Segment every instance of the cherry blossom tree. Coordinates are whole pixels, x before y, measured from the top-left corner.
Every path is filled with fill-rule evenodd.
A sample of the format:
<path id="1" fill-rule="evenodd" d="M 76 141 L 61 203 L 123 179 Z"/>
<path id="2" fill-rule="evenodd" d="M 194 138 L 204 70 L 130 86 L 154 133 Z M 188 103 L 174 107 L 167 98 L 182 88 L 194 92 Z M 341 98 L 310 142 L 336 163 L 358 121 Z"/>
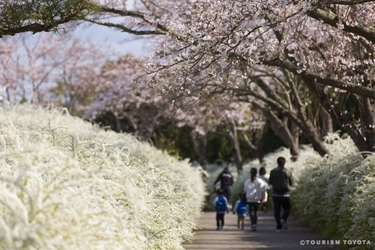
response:
<path id="1" fill-rule="evenodd" d="M 153 81 L 157 82 L 170 77 L 172 72 L 175 80 L 170 89 L 177 91 L 186 91 L 198 75 L 210 76 L 220 80 L 222 85 L 234 87 L 235 83 L 228 82 L 228 72 L 238 69 L 240 65 L 264 65 L 276 71 L 284 70 L 298 78 L 305 85 L 320 104 L 353 140 L 361 151 L 375 151 L 373 102 L 375 95 L 373 90 L 374 76 L 374 22 L 375 8 L 374 1 L 304 1 L 300 2 L 288 1 L 254 1 L 250 3 L 246 1 L 209 1 L 194 4 L 184 12 L 192 14 L 180 23 L 170 27 L 170 34 L 179 34 L 172 43 L 168 42 L 155 56 L 157 63 L 147 67 L 148 73 L 153 75 Z M 341 100 L 351 98 L 355 111 L 348 109 L 348 103 Z M 307 107 L 300 102 L 302 109 Z M 301 119 L 304 113 L 299 113 Z M 306 122 L 305 126 L 312 126 Z"/>
<path id="2" fill-rule="evenodd" d="M 153 82 L 164 81 L 169 78 L 173 80 L 167 88 L 174 91 L 186 91 L 192 83 L 197 74 L 222 79 L 222 85 L 228 85 L 226 73 L 237 68 L 239 64 L 272 66 L 276 70 L 284 70 L 299 77 L 302 81 L 318 99 L 321 105 L 344 129 L 356 142 L 360 150 L 367 150 L 372 147 L 362 137 L 363 132 L 358 129 L 356 116 L 353 120 L 350 114 L 346 115 L 346 105 L 337 105 L 337 99 L 343 99 L 338 91 L 371 98 L 372 94 L 365 87 L 352 84 L 353 80 L 361 81 L 363 74 L 359 73 L 354 78 L 348 70 L 351 66 L 347 62 L 356 61 L 356 64 L 372 64 L 370 60 L 362 60 L 359 49 L 370 42 L 368 50 L 371 51 L 371 30 L 365 27 L 372 27 L 371 18 L 365 20 L 358 13 L 366 13 L 370 18 L 373 14 L 373 1 L 330 2 L 318 1 L 301 2 L 255 1 L 248 3 L 244 1 L 229 2 L 225 1 L 204 1 L 182 2 L 172 7 L 175 1 L 166 1 L 160 4 L 155 4 L 151 1 L 144 1 L 130 10 L 124 5 L 113 5 L 109 7 L 104 4 L 98 13 L 104 13 L 111 17 L 125 17 L 116 23 L 98 21 L 93 17 L 85 19 L 91 22 L 120 29 L 133 34 L 168 34 L 163 47 L 154 56 L 158 59 L 170 59 L 170 61 L 146 65 L 149 73 L 154 75 Z M 296 126 L 303 126 L 314 146 L 320 154 L 324 155 L 327 151 L 323 146 L 313 125 L 302 111 L 307 106 L 300 106 L 298 114 L 300 123 Z M 343 57 L 346 48 L 353 48 L 354 53 Z M 292 142 L 296 136 L 283 136 L 290 137 L 287 141 Z M 277 129 L 281 125 L 280 121 L 275 120 Z M 268 118 L 277 117 L 268 113 Z M 205 91 L 212 91 L 208 88 L 201 88 Z M 340 75 L 347 77 L 337 80 Z M 297 144 L 293 151 L 298 152 Z M 166 71 L 166 67 L 175 69 Z M 372 71 L 365 70 L 364 75 Z M 336 88 L 330 92 L 330 87 Z M 373 127 L 369 124 L 363 127 Z M 358 36 L 364 37 L 358 40 Z"/>
<path id="3" fill-rule="evenodd" d="M 117 29 L 135 35 L 158 35 L 161 43 L 154 57 L 154 63 L 143 65 L 151 79 L 146 79 L 151 87 L 163 83 L 166 89 L 183 95 L 197 82 L 197 78 L 210 78 L 229 88 L 235 88 L 237 83 L 228 80 L 228 74 L 234 71 L 240 72 L 243 67 L 265 66 L 271 71 L 284 72 L 284 76 L 291 74 L 295 80 L 307 88 L 310 96 L 314 96 L 317 106 L 322 107 L 330 116 L 354 141 L 360 151 L 375 151 L 375 118 L 373 109 L 375 94 L 373 90 L 374 78 L 374 26 L 375 0 L 354 0 L 324 1 L 320 0 L 302 1 L 212 1 L 180 1 L 168 0 L 160 2 L 150 1 L 137 1 L 128 6 L 126 2 L 98 1 L 95 11 L 81 18 L 85 21 Z M 324 149 L 319 149 L 318 134 L 313 128 L 314 123 L 305 117 L 309 102 L 299 102 L 295 99 L 295 104 L 298 109 L 295 113 L 298 118 L 292 118 L 293 112 L 287 112 L 288 119 L 305 132 L 312 128 L 309 139 L 320 153 L 324 154 Z M 215 88 L 206 80 L 207 86 L 201 88 L 201 92 L 189 91 L 196 97 L 202 99 L 207 92 L 214 92 Z M 252 82 L 265 81 L 263 77 L 259 76 Z M 275 85 L 272 81 L 268 81 L 267 85 Z M 262 99 L 260 105 L 266 110 Z M 277 110 L 278 115 L 284 111 Z"/>
<path id="4" fill-rule="evenodd" d="M 207 142 L 207 134 L 212 133 L 227 138 L 232 149 L 234 161 L 238 172 L 242 174 L 243 166 L 243 161 L 240 146 L 239 137 L 241 133 L 245 137 L 247 131 L 253 131 L 262 129 L 264 122 L 259 114 L 251 111 L 250 103 L 244 102 L 233 101 L 234 99 L 224 95 L 215 95 L 210 98 L 203 100 L 194 100 L 194 98 L 184 97 L 177 98 L 176 105 L 177 111 L 174 116 L 179 122 L 179 126 L 188 126 L 193 128 L 192 136 L 199 158 L 200 165 L 205 165 L 205 149 Z M 257 144 L 246 137 L 249 150 L 257 151 Z"/>
<path id="5" fill-rule="evenodd" d="M 41 34 L 32 36 L 25 34 L 20 35 L 2 40 L 0 43 L 4 49 L 3 54 L 3 59 L 0 64 L 0 84 L 6 88 L 6 99 L 13 103 L 23 101 L 44 105 L 54 103 L 68 107 L 70 113 L 75 113 L 82 109 L 80 102 L 84 102 L 84 98 L 94 98 L 93 88 L 90 84 L 94 79 L 100 66 L 105 60 L 110 58 L 110 53 L 92 43 L 82 41 L 70 35 L 62 36 L 58 36 L 51 34 Z"/>
<path id="6" fill-rule="evenodd" d="M 311 115 L 317 109 L 308 104 L 312 102 L 310 97 L 306 93 L 304 85 L 295 77 L 287 72 L 277 71 L 273 73 L 266 69 L 257 68 L 256 72 L 252 72 L 247 69 L 243 72 L 246 77 L 231 77 L 233 82 L 238 82 L 235 88 L 228 87 L 224 87 L 240 98 L 244 97 L 262 112 L 269 121 L 273 130 L 289 147 L 293 158 L 297 158 L 299 153 L 299 138 L 302 135 L 312 143 L 316 151 L 322 155 L 329 153 L 322 141 L 327 132 L 321 134 L 319 130 L 320 126 L 315 123 L 316 117 Z"/>
<path id="7" fill-rule="evenodd" d="M 227 137 L 233 149 L 233 155 L 239 172 L 242 172 L 242 160 L 238 133 L 254 129 L 258 129 L 262 127 L 262 121 L 258 114 L 250 112 L 249 103 L 232 102 L 233 99 L 228 99 L 227 96 L 221 96 L 215 95 L 210 99 L 202 101 L 193 98 L 186 93 L 180 96 L 173 92 L 166 92 L 163 85 L 140 85 L 134 79 L 144 72 L 137 65 L 140 63 L 141 59 L 129 54 L 115 61 L 109 61 L 103 67 L 101 73 L 95 80 L 94 84 L 97 88 L 98 95 L 95 101 L 87 110 L 84 118 L 91 119 L 95 119 L 108 113 L 112 114 L 117 122 L 116 129 L 121 131 L 122 123 L 127 122 L 129 127 L 133 128 L 136 135 L 143 140 L 151 140 L 157 127 L 164 121 L 169 120 L 178 121 L 177 126 L 181 127 L 186 126 L 192 128 L 191 138 L 197 154 L 199 163 L 204 167 L 206 157 L 205 152 L 208 133 L 215 133 Z M 217 129 L 224 126 L 227 129 L 221 130 Z"/>
<path id="8" fill-rule="evenodd" d="M 142 73 L 138 65 L 141 59 L 131 54 L 127 54 L 116 61 L 109 61 L 102 67 L 101 72 L 96 78 L 93 83 L 96 87 L 97 96 L 94 102 L 88 107 L 84 117 L 88 119 L 94 119 L 103 114 L 108 113 L 113 114 L 117 122 L 121 120 L 127 120 L 129 124 L 134 130 L 136 136 L 143 140 L 150 140 L 153 135 L 155 128 L 162 118 L 169 117 L 169 113 L 173 111 L 172 105 L 172 101 L 165 96 L 156 88 L 153 89 L 146 85 L 140 85 L 133 80 Z M 117 127 L 122 128 L 119 124 Z"/>

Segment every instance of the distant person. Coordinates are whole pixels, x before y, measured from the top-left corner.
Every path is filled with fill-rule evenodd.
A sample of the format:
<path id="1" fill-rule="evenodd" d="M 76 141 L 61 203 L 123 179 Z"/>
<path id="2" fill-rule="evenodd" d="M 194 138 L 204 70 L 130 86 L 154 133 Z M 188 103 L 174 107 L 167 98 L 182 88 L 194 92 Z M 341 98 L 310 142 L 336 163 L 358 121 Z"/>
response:
<path id="1" fill-rule="evenodd" d="M 241 230 L 244 230 L 245 216 L 246 218 L 247 210 L 247 203 L 246 194 L 247 193 L 244 192 L 240 193 L 233 209 L 233 214 L 237 213 L 237 222 L 238 228 L 241 228 Z"/>
<path id="2" fill-rule="evenodd" d="M 258 218 L 257 212 L 261 203 L 263 203 L 267 201 L 267 193 L 266 191 L 267 187 L 267 183 L 257 176 L 257 169 L 255 168 L 251 168 L 250 173 L 250 177 L 249 179 L 245 181 L 244 188 L 245 193 L 246 191 L 246 196 L 248 207 L 252 228 L 253 231 L 256 231 L 257 227 L 257 216 Z"/>
<path id="3" fill-rule="evenodd" d="M 265 181 L 267 184 L 267 191 L 270 190 L 269 179 L 269 173 L 268 175 L 265 166 L 261 166 L 259 169 L 258 177 Z M 267 213 L 267 202 L 265 202 L 260 204 L 259 210 L 265 212 L 263 213 Z"/>
<path id="4" fill-rule="evenodd" d="M 288 230 L 287 221 L 289 215 L 291 206 L 290 201 L 290 196 L 289 194 L 290 188 L 293 184 L 293 180 L 292 173 L 284 167 L 287 160 L 283 157 L 279 157 L 277 160 L 278 167 L 273 169 L 270 173 L 269 184 L 272 185 L 273 194 L 272 195 L 274 207 L 274 215 L 276 222 L 276 232 L 280 232 L 281 229 Z M 281 217 L 281 207 L 283 208 L 283 213 Z"/>
<path id="5" fill-rule="evenodd" d="M 223 194 L 223 190 L 221 189 L 219 189 L 216 191 L 217 195 L 214 199 L 213 202 L 215 209 L 216 213 L 216 217 L 217 229 L 215 230 L 223 230 L 225 213 L 228 212 L 229 212 L 229 204 L 226 198 Z"/>
<path id="6" fill-rule="evenodd" d="M 234 182 L 233 177 L 233 176 L 230 172 L 228 167 L 225 167 L 223 171 L 221 172 L 217 178 L 214 183 L 214 187 L 215 187 L 216 183 L 220 182 L 220 187 L 223 191 L 224 192 L 224 196 L 226 197 L 228 202 L 230 202 L 231 195 L 233 182 Z M 215 188 L 214 189 L 215 191 Z"/>
<path id="7" fill-rule="evenodd" d="M 269 184 L 269 174 L 267 174 L 266 168 L 263 166 L 262 165 L 259 169 L 259 172 L 258 177 L 262 179 L 268 184 Z"/>

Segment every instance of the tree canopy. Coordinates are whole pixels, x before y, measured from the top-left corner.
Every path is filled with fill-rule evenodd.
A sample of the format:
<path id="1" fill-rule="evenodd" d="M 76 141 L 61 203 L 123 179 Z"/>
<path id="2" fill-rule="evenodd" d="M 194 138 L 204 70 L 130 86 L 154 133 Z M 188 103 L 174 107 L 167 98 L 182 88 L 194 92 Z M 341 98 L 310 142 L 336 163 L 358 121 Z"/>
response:
<path id="1" fill-rule="evenodd" d="M 294 85 L 299 81 L 307 87 L 308 91 L 353 140 L 361 151 L 373 151 L 375 147 L 374 113 L 373 108 L 375 93 L 373 89 L 374 75 L 375 1 L 238 1 L 234 2 L 224 1 L 211 1 L 192 3 L 184 13 L 189 13 L 186 19 L 171 27 L 171 34 L 179 33 L 155 54 L 156 63 L 152 64 L 145 64 L 146 71 L 154 76 L 153 81 L 157 82 L 174 77 L 167 89 L 179 92 L 195 88 L 196 79 L 206 76 L 215 79 L 218 83 L 206 82 L 205 87 L 199 86 L 199 91 L 190 91 L 200 98 L 207 93 L 215 93 L 218 87 L 228 90 L 236 88 L 240 81 L 245 82 L 247 88 L 254 92 L 248 96 L 255 97 L 260 107 L 266 108 L 279 109 L 277 113 L 289 118 L 300 127 L 306 126 L 305 132 L 311 133 L 310 141 L 319 141 L 311 123 L 307 119 L 306 111 L 308 104 L 301 101 L 300 95 L 295 88 L 290 88 L 289 95 L 301 108 L 293 110 L 302 123 L 298 124 L 297 117 L 277 103 L 270 106 L 271 100 L 265 101 L 271 92 L 265 92 L 264 83 L 271 90 L 277 93 L 275 72 L 286 76 L 290 74 Z M 354 100 L 355 109 L 359 114 L 355 115 L 344 103 L 349 99 Z M 257 90 L 262 83 L 263 94 Z M 318 150 L 323 154 L 328 153 L 322 148 Z M 252 72 L 248 74 L 249 67 Z"/>
<path id="2" fill-rule="evenodd" d="M 35 33 L 44 31 L 47 32 L 57 29 L 59 25 L 84 19 L 85 16 L 95 10 L 96 4 L 89 0 L 36 0 L 38 1 L 30 0 L 23 1 L 13 0 L 3 0 L 0 4 L 0 37 L 26 32 L 31 32 Z"/>
<path id="3" fill-rule="evenodd" d="M 2 36 L 28 31 L 36 32 L 51 30 L 60 24 L 79 20 L 109 27 L 135 35 L 151 35 L 158 38 L 156 51 L 150 61 L 141 63 L 145 77 L 138 77 L 137 82 L 175 96 L 175 104 L 185 98 L 207 101 L 217 96 L 239 102 L 249 103 L 249 109 L 255 112 L 262 112 L 277 133 L 298 156 L 298 138 L 303 134 L 321 155 L 329 153 L 322 143 L 323 138 L 330 128 L 326 121 L 332 120 L 352 138 L 359 150 L 363 152 L 375 150 L 374 82 L 375 78 L 375 0 L 344 0 L 278 1 L 274 0 L 240 1 L 207 1 L 191 0 L 135 1 L 131 4 L 124 1 L 28 1 L 21 4 L 15 1 L 6 1 L 0 6 L 2 14 Z"/>

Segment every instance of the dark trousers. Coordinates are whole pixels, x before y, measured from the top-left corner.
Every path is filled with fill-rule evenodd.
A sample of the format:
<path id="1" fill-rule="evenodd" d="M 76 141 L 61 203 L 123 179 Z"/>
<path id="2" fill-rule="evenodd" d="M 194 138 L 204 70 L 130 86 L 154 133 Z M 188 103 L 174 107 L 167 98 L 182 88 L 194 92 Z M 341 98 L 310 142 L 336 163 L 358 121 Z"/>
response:
<path id="1" fill-rule="evenodd" d="M 257 213 L 260 203 L 254 202 L 249 202 L 248 204 L 249 212 L 251 223 L 251 225 L 257 225 L 257 217 L 258 219 Z"/>
<path id="2" fill-rule="evenodd" d="M 230 203 L 231 194 L 232 190 L 231 186 L 222 186 L 221 189 L 223 189 L 224 193 L 224 195 L 227 199 L 228 203 Z"/>
<path id="3" fill-rule="evenodd" d="M 216 213 L 216 217 L 217 227 L 220 228 L 221 226 L 221 229 L 224 225 L 224 215 L 226 214 L 222 213 Z"/>
<path id="4" fill-rule="evenodd" d="M 290 197 L 283 197 L 273 196 L 274 210 L 274 215 L 277 225 L 277 229 L 282 229 L 282 225 L 280 221 L 282 218 L 286 223 L 290 212 L 291 205 L 290 204 Z M 281 217 L 281 214 L 281 208 L 283 208 L 283 213 Z"/>

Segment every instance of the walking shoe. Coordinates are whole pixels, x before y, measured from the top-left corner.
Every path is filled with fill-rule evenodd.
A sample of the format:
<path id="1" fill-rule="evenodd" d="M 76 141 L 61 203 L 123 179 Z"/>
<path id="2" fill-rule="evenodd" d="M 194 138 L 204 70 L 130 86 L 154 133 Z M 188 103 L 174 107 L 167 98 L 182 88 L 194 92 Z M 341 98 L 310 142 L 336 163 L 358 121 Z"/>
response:
<path id="1" fill-rule="evenodd" d="M 216 229 L 217 231 L 221 229 L 219 228 L 218 226 Z"/>
<path id="2" fill-rule="evenodd" d="M 281 232 L 281 229 L 277 229 L 276 231 L 277 233 Z"/>
<path id="3" fill-rule="evenodd" d="M 252 231 L 256 231 L 256 225 L 254 225 L 256 224 L 252 225 Z"/>
<path id="4" fill-rule="evenodd" d="M 282 229 L 284 230 L 288 230 L 288 227 L 286 222 L 284 221 L 286 220 L 281 219 L 280 222 L 282 225 Z"/>
<path id="5" fill-rule="evenodd" d="M 220 230 L 223 230 L 223 227 L 221 227 Z"/>

